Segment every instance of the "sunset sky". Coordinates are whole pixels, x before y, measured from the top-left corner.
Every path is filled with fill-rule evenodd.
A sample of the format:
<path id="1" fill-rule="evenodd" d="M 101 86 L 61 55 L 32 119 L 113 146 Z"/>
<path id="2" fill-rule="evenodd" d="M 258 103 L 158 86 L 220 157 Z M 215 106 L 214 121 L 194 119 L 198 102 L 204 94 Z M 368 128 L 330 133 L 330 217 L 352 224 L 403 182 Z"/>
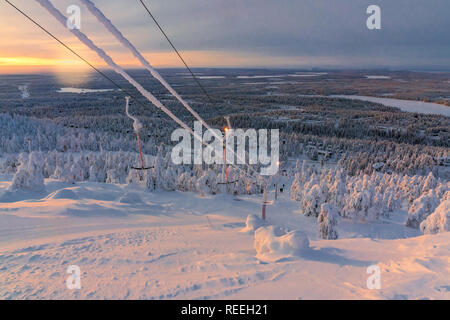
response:
<path id="1" fill-rule="evenodd" d="M 357 67 L 423 68 L 450 69 L 450 0 L 380 0 L 376 1 L 356 0 L 285 0 L 146 0 L 147 4 L 190 65 L 200 67 L 330 67 L 334 68 Z M 84 69 L 83 63 L 3 1 L 0 2 L 0 73 L 32 72 L 53 70 L 60 71 Z M 156 67 L 182 67 L 180 62 L 138 0 L 94 0 L 96 4 Z M 138 66 L 137 61 L 110 36 L 106 31 L 77 0 L 52 0 L 53 4 L 64 13 L 69 5 L 76 4 L 82 8 L 81 31 L 89 36 L 118 62 L 126 67 Z M 10 0 L 96 66 L 104 66 L 101 60 L 81 43 L 33 0 Z M 366 26 L 366 8 L 371 4 L 378 4 L 382 11 L 382 30 L 368 30 Z"/>

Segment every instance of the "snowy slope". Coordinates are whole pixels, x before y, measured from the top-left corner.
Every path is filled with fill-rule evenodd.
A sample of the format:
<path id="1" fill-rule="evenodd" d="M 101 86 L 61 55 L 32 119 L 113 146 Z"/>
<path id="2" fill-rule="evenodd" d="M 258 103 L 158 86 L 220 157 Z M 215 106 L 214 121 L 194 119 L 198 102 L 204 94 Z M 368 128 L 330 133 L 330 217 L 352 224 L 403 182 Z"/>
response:
<path id="1" fill-rule="evenodd" d="M 37 194 L 20 192 L 10 193 L 6 191 L 10 182 L 0 182 L 0 299 L 40 299 L 44 298 L 81 299 L 135 299 L 251 299 L 255 298 L 270 299 L 373 299 L 450 299 L 450 233 L 420 236 L 420 231 L 404 227 L 405 211 L 396 212 L 392 220 L 369 224 L 338 221 L 339 240 L 318 240 L 316 218 L 301 216 L 298 203 L 290 200 L 287 193 L 282 194 L 277 202 L 268 206 L 268 222 L 287 230 L 299 230 L 308 236 L 310 248 L 299 256 L 268 263 L 256 258 L 253 234 L 242 232 L 248 214 L 260 214 L 260 196 L 240 196 L 240 201 L 235 201 L 232 196 L 222 195 L 201 197 L 197 194 L 176 192 L 149 192 L 139 187 L 88 182 L 74 185 L 46 179 L 46 191 Z M 380 266 L 382 288 L 378 290 L 366 289 L 367 267 L 374 264 Z M 66 289 L 67 270 L 68 265 L 78 265 L 81 270 L 81 290 Z"/>

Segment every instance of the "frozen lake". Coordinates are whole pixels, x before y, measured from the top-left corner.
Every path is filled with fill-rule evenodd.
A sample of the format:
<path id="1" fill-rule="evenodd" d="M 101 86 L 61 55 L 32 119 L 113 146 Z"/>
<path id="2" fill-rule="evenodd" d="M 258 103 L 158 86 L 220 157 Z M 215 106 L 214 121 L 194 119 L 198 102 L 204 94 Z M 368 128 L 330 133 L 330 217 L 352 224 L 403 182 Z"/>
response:
<path id="1" fill-rule="evenodd" d="M 82 88 L 64 87 L 66 88 L 61 88 L 56 92 L 61 93 L 90 93 L 101 92 L 105 92 L 114 91 L 114 89 L 88 89 Z"/>
<path id="2" fill-rule="evenodd" d="M 450 107 L 434 103 L 425 102 L 419 101 L 405 100 L 389 98 L 384 98 L 364 96 L 348 95 L 333 95 L 328 97 L 330 97 L 350 99 L 367 101 L 382 104 L 386 106 L 393 107 L 397 107 L 404 111 L 410 112 L 414 112 L 426 114 L 439 114 L 447 116 L 450 116 Z"/>

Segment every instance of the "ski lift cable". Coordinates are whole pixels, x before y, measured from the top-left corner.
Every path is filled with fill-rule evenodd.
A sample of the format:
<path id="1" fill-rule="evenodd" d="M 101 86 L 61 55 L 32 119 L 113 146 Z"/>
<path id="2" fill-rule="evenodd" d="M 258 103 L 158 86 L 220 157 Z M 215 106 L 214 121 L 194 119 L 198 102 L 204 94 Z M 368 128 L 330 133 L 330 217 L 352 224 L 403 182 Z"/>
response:
<path id="1" fill-rule="evenodd" d="M 202 138 L 167 108 L 154 96 L 135 80 L 122 68 L 117 64 L 114 61 L 105 51 L 100 48 L 88 37 L 84 33 L 77 29 L 70 29 L 71 33 L 75 35 L 79 40 L 89 48 L 97 53 L 97 55 L 105 61 L 113 70 L 121 75 L 129 82 L 146 98 L 158 108 L 168 115 L 173 120 L 190 133 L 198 140 L 208 148 L 212 148 Z M 50 0 L 35 0 L 41 5 L 64 26 L 66 26 L 66 17 L 52 4 Z M 233 150 L 230 151 L 234 154 Z"/>
<path id="2" fill-rule="evenodd" d="M 80 0 L 105 28 L 122 44 L 128 49 L 153 76 L 200 122 L 212 133 L 214 137 L 223 143 L 225 143 L 222 136 L 218 135 L 196 111 L 192 109 L 189 105 L 165 80 L 150 64 L 137 49 L 103 13 L 91 0 Z M 189 70 L 191 70 L 181 56 L 162 28 L 148 9 L 143 2 L 144 6 L 155 21 L 167 39 Z M 228 128 L 231 128 L 229 117 L 227 118 Z M 231 154 L 235 154 L 234 150 L 229 150 Z M 244 162 L 238 155 L 236 155 L 240 160 Z"/>
<path id="3" fill-rule="evenodd" d="M 201 89 L 204 93 L 206 97 L 210 100 L 211 103 L 213 103 L 211 96 L 207 93 L 206 89 L 202 86 L 196 75 L 195 75 L 173 43 L 170 39 L 167 34 L 151 12 L 149 8 L 144 2 L 143 0 L 139 0 L 151 18 L 155 23 L 168 42 L 191 75 L 197 84 Z M 225 116 L 228 126 L 229 129 L 231 129 L 230 118 L 230 116 Z M 201 121 L 205 126 L 205 127 L 209 129 L 209 126 L 207 125 L 205 121 Z M 231 154 L 235 154 L 234 150 L 231 150 Z M 90 0 L 81 0 L 85 2 Z M 233 164 L 229 164 L 232 165 L 233 167 Z M 237 153 L 236 156 L 238 156 Z M 215 136 L 214 132 L 213 133 Z"/>
<path id="4" fill-rule="evenodd" d="M 141 0 L 140 1 L 142 5 L 148 13 L 149 15 L 155 23 L 175 52 L 179 58 L 183 63 L 197 84 L 201 89 L 206 97 L 208 98 L 211 103 L 215 103 L 214 102 L 211 97 L 206 90 L 201 84 L 197 77 L 188 65 L 174 45 L 166 33 L 153 15 L 148 7 L 144 2 L 145 1 Z"/>
<path id="5" fill-rule="evenodd" d="M 221 185 L 225 185 L 237 183 L 239 180 L 233 180 L 235 181 L 225 182 L 218 182 L 217 184 Z"/>
<path id="6" fill-rule="evenodd" d="M 218 135 L 215 131 L 211 129 L 208 125 L 176 92 L 152 67 L 139 52 L 123 35 L 104 15 L 90 0 L 82 0 L 92 14 L 115 36 L 117 40 L 128 48 L 152 74 L 158 80 L 177 98 L 190 113 L 205 125 L 205 127 L 211 131 L 215 138 L 224 143 L 223 137 Z M 211 147 L 199 137 L 196 134 L 192 129 L 188 128 L 186 124 L 179 119 L 154 96 L 143 88 L 138 88 L 139 84 L 126 74 L 126 72 L 117 65 L 112 60 L 105 52 L 101 52 L 103 60 L 113 67 L 115 71 L 119 73 L 135 86 L 143 95 L 181 126 L 186 129 L 208 148 Z M 73 34 L 89 47 L 94 50 L 99 54 L 100 49 L 86 36 L 81 32 L 77 30 L 71 30 Z M 61 22 L 63 15 L 51 4 L 49 0 L 36 0 L 42 5 Z M 240 160 L 244 162 L 244 160 L 225 144 L 225 149 L 230 149 L 231 154 L 236 155 Z M 85 43 L 85 41 L 89 41 L 92 43 Z M 105 58 L 109 60 L 108 62 Z"/>
<path id="7" fill-rule="evenodd" d="M 142 106 L 147 107 L 139 100 L 132 94 L 121 86 L 115 81 L 112 79 L 75 51 L 49 31 L 32 18 L 27 14 L 12 3 L 8 0 L 3 0 L 7 3 L 28 19 L 30 21 L 51 37 L 77 57 L 84 62 L 95 71 L 106 79 L 110 82 L 122 92 L 135 100 Z"/>
<path id="8" fill-rule="evenodd" d="M 80 0 L 105 28 L 122 44 L 129 50 L 153 76 L 198 120 L 212 133 L 215 138 L 224 143 L 223 137 L 217 134 L 196 111 L 192 109 L 183 99 L 164 79 L 150 64 L 136 48 L 117 28 L 91 0 Z M 228 150 L 234 155 L 235 153 L 238 158 L 244 162 L 232 149 Z M 227 120 L 229 129 L 231 127 L 229 117 Z M 175 47 L 171 44 L 178 54 L 179 54 Z M 160 26 L 161 31 L 165 34 L 161 27 Z M 167 39 L 171 43 L 169 39 L 166 34 Z M 230 148 L 227 145 L 226 149 Z M 188 68 L 186 62 L 184 62 Z M 151 16 L 155 17 L 150 13 Z"/>
<path id="9" fill-rule="evenodd" d="M 100 48 L 93 43 L 84 33 L 76 29 L 69 30 L 84 44 L 98 54 L 113 70 L 121 75 L 129 82 L 146 98 L 156 107 L 165 113 L 173 120 L 190 133 L 197 139 L 208 147 L 209 147 L 194 131 L 168 109 L 155 97 L 130 76 L 118 65 Z M 35 0 L 40 4 L 63 25 L 65 26 L 66 18 L 60 11 L 53 6 L 49 0 Z M 50 35 L 60 43 L 64 43 L 58 39 L 29 16 L 15 6 L 10 1 L 4 0 L 9 4 L 38 26 L 48 34 Z M 71 50 L 69 51 L 76 53 L 65 44 L 63 45 L 67 48 Z M 81 55 L 75 54 L 79 57 Z M 83 61 L 87 62 L 84 58 Z M 91 67 L 92 64 L 88 63 Z M 98 71 L 97 67 L 95 70 Z"/>
<path id="10" fill-rule="evenodd" d="M 132 98 L 139 103 L 142 107 L 148 107 L 139 100 L 132 94 L 121 86 L 115 81 L 109 77 L 103 72 L 96 67 L 91 63 L 80 55 L 52 33 L 45 28 L 30 16 L 16 6 L 8 0 L 5 0 L 5 2 L 15 9 L 30 21 L 59 43 L 76 56 L 84 62 L 90 67 L 110 82 L 124 93 Z M 167 114 L 173 119 L 180 125 L 187 130 L 192 134 L 198 139 L 203 142 L 203 140 L 196 135 L 188 126 L 174 115 L 165 107 L 159 102 L 160 106 L 154 105 Z M 79 32 L 80 34 L 84 35 L 83 33 Z M 63 14 L 58 11 L 61 15 Z M 42 4 L 39 0 L 38 2 Z M 55 11 L 57 10 L 55 7 Z M 50 4 L 50 2 L 47 3 Z"/>
<path id="11" fill-rule="evenodd" d="M 188 104 L 158 72 L 158 71 L 154 69 L 148 61 L 137 49 L 118 29 L 103 13 L 92 1 L 88 0 L 80 0 L 87 8 L 108 31 L 124 46 L 129 50 L 152 75 L 156 79 L 200 122 L 208 129 L 211 129 L 204 119 L 200 117 L 196 111 Z M 217 139 L 221 139 L 221 138 L 213 132 L 213 133 Z"/>
<path id="12" fill-rule="evenodd" d="M 83 57 L 48 30 L 40 24 L 29 15 L 20 9 L 8 0 L 4 0 L 8 4 L 39 28 L 72 53 L 85 63 L 95 71 L 110 82 L 124 93 L 132 98 L 136 101 L 143 107 L 147 107 L 147 105 L 143 103 L 132 94 L 121 86 L 115 81 L 108 76 Z M 177 118 L 178 121 L 175 121 L 188 131 L 196 138 L 208 147 L 211 147 L 200 138 L 183 122 Z M 163 111 L 170 116 L 177 117 L 164 107 Z M 234 153 L 233 149 L 231 153 Z M 230 164 L 232 166 L 236 165 Z"/>
<path id="13" fill-rule="evenodd" d="M 173 120 L 186 130 L 190 132 L 200 141 L 203 139 L 197 135 L 194 131 L 175 115 L 166 107 L 151 93 L 132 77 L 109 56 L 104 50 L 99 47 L 85 34 L 78 29 L 74 28 L 69 28 L 71 33 L 77 37 L 83 44 L 93 51 L 117 73 L 123 77 L 131 84 L 150 102 L 156 107 L 165 113 Z M 37 2 L 43 7 L 59 22 L 65 27 L 67 26 L 67 19 L 64 14 L 53 5 L 50 0 L 34 0 Z"/>
<path id="14" fill-rule="evenodd" d="M 35 20 L 8 0 L 5 0 L 5 2 L 15 9 L 30 21 L 50 36 L 93 69 L 102 76 L 113 84 L 124 93 L 130 96 L 142 106 L 147 108 L 147 106 L 139 100 L 132 94 L 126 90 L 87 60 L 54 35 Z M 153 104 L 160 109 L 181 126 L 193 135 L 196 139 L 200 141 L 205 145 L 210 148 L 210 146 L 190 128 L 181 120 L 178 118 L 152 95 L 144 89 L 142 88 L 150 96 L 154 98 L 158 104 Z M 57 9 L 53 7 L 49 1 L 44 2 L 49 6 L 51 6 L 60 18 L 65 17 Z M 82 34 L 86 39 L 91 40 L 81 32 L 78 33 L 72 32 L 78 37 Z M 125 73 L 118 73 L 124 76 L 129 76 Z M 41 1 L 37 0 L 41 5 L 43 5 Z M 113 64 L 114 63 L 111 58 L 110 60 Z M 48 10 L 48 6 L 44 8 Z M 92 45 L 96 45 L 92 43 Z"/>
<path id="15" fill-rule="evenodd" d="M 100 70 L 97 68 L 84 58 L 59 39 L 37 22 L 28 15 L 13 4 L 9 0 L 4 0 L 29 20 L 50 36 L 59 43 L 84 62 L 94 70 L 110 82 L 124 93 L 128 95 L 126 96 L 127 100 L 127 107 L 126 111 L 127 115 L 135 121 L 135 124 L 137 119 L 129 115 L 128 110 L 128 101 L 130 97 L 136 101 L 141 105 L 145 107 L 146 105 L 139 101 L 136 97 L 126 90 Z M 141 168 L 130 167 L 133 169 L 138 170 L 148 170 L 154 167 L 144 167 L 143 163 L 143 159 L 138 132 L 136 131 L 138 142 L 140 156 L 141 162 Z"/>
<path id="16" fill-rule="evenodd" d="M 211 97 L 206 90 L 202 85 L 195 74 L 181 55 L 180 53 L 168 36 L 167 34 L 151 12 L 148 6 L 144 2 L 143 0 L 140 0 L 140 2 L 166 39 L 186 68 L 190 73 L 193 78 L 197 84 L 201 89 L 205 95 L 210 101 L 212 103 L 214 103 Z M 212 132 L 212 133 L 218 140 L 223 140 L 217 136 L 213 130 L 211 130 L 209 125 L 194 111 L 184 101 L 178 94 L 175 94 L 171 91 L 171 92 L 199 121 L 201 121 L 204 126 Z M 83 2 L 91 2 L 88 0 L 80 0 Z M 230 124 L 228 128 L 231 128 Z M 143 58 L 144 62 L 146 60 Z M 229 125 L 229 119 L 228 122 Z"/>

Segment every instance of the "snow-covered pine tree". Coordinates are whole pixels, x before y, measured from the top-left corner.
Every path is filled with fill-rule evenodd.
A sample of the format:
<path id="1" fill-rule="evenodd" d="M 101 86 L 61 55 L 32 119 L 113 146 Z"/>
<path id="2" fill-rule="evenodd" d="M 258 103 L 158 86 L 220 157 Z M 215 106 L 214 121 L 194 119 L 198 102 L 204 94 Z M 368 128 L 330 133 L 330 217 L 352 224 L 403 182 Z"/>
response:
<path id="1" fill-rule="evenodd" d="M 317 217 L 319 214 L 320 207 L 323 202 L 324 201 L 322 192 L 319 185 L 315 183 L 310 189 L 308 193 L 307 191 L 304 197 L 303 196 L 302 208 L 303 214 L 307 216 L 313 216 Z"/>
<path id="2" fill-rule="evenodd" d="M 321 209 L 320 213 L 318 217 L 319 227 L 319 235 L 322 239 L 326 239 L 333 240 L 338 238 L 338 234 L 336 229 L 337 223 L 337 216 L 338 214 L 335 207 L 332 205 L 327 203 L 321 204 Z"/>
<path id="3" fill-rule="evenodd" d="M 423 185 L 422 192 L 422 193 L 427 192 L 427 191 L 435 188 L 437 184 L 437 181 L 432 172 L 430 172 L 426 178 Z"/>
<path id="4" fill-rule="evenodd" d="M 206 173 L 200 177 L 197 181 L 196 186 L 197 191 L 199 191 L 202 196 L 205 196 L 209 191 L 209 182 L 210 178 L 208 174 Z"/>
<path id="5" fill-rule="evenodd" d="M 291 198 L 292 200 L 301 201 L 302 201 L 302 195 L 303 191 L 301 183 L 301 177 L 300 173 L 296 173 L 293 179 L 290 190 Z"/>
<path id="6" fill-rule="evenodd" d="M 369 214 L 368 210 L 371 206 L 371 196 L 367 190 L 359 191 L 357 186 L 352 193 L 348 197 L 346 200 L 346 204 L 343 208 L 343 216 L 354 219 L 365 219 Z"/>
<path id="7" fill-rule="evenodd" d="M 156 156 L 154 159 L 153 166 L 153 176 L 155 185 L 155 189 L 158 189 L 163 188 L 164 184 L 164 178 L 166 170 L 165 166 L 164 165 L 164 160 L 162 154 L 162 147 L 160 147 Z"/>
<path id="8" fill-rule="evenodd" d="M 24 154 L 21 158 L 21 163 L 18 170 L 14 176 L 11 184 L 8 190 L 15 191 L 23 189 L 27 190 L 40 191 L 45 188 L 44 183 L 43 168 L 44 166 L 42 154 L 39 152 L 31 152 L 26 160 Z"/>
<path id="9" fill-rule="evenodd" d="M 341 178 L 340 175 L 337 175 L 334 182 L 329 190 L 328 197 L 327 201 L 336 206 L 339 210 L 343 208 L 346 194 L 347 194 L 347 190 L 346 189 L 345 184 Z"/>
<path id="10" fill-rule="evenodd" d="M 425 220 L 435 209 L 439 204 L 439 200 L 437 196 L 435 191 L 431 189 L 421 195 L 418 199 L 414 200 L 414 201 L 408 211 L 408 216 L 405 224 L 409 227 L 415 228 L 419 228 L 421 222 Z"/>
<path id="11" fill-rule="evenodd" d="M 177 183 L 177 190 L 185 192 L 189 191 L 189 182 L 191 175 L 192 174 L 188 171 L 182 173 L 178 176 Z"/>
<path id="12" fill-rule="evenodd" d="M 420 230 L 425 234 L 433 234 L 443 232 L 450 231 L 450 194 L 447 200 L 444 199 L 440 204 L 434 211 L 433 213 L 428 216 L 425 220 L 421 222 L 420 226 Z"/>
<path id="13" fill-rule="evenodd" d="M 177 183 L 177 178 L 176 173 L 171 163 L 169 163 L 165 173 L 164 178 L 163 186 L 164 190 L 169 191 L 173 191 L 176 189 Z"/>

